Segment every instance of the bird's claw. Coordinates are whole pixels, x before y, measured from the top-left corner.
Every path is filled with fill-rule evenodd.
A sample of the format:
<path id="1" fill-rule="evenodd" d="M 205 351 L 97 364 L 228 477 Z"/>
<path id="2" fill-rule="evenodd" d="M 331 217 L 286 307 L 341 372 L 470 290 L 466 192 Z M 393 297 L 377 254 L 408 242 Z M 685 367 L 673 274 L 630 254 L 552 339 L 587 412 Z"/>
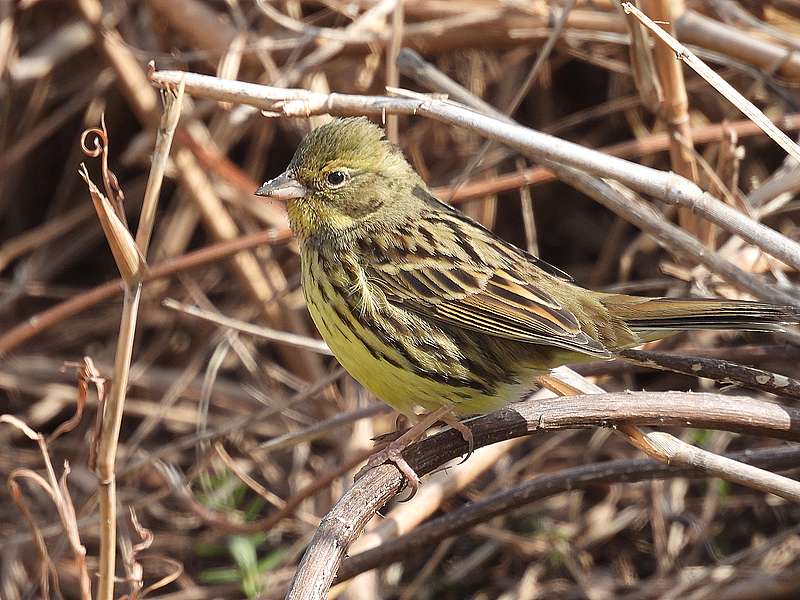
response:
<path id="1" fill-rule="evenodd" d="M 447 416 L 442 418 L 445 423 L 453 429 L 459 432 L 468 446 L 468 450 L 466 454 L 459 464 L 462 464 L 469 459 L 474 450 L 474 436 L 470 428 L 463 423 L 455 416 Z"/>
<path id="2" fill-rule="evenodd" d="M 411 495 L 402 501 L 408 501 L 416 495 L 420 484 L 420 480 L 418 475 L 408 463 L 402 455 L 403 449 L 404 451 L 408 444 L 398 443 L 394 440 L 381 450 L 371 455 L 365 465 L 356 474 L 354 479 L 357 480 L 364 476 L 371 469 L 389 462 L 396 466 L 403 476 L 407 487 L 411 490 Z"/>

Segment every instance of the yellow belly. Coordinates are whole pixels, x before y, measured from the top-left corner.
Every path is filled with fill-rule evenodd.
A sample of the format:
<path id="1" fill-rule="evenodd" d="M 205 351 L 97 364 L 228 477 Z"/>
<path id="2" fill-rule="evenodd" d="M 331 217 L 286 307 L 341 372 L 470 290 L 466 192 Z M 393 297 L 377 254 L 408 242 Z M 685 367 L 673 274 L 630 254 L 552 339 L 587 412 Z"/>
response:
<path id="1" fill-rule="evenodd" d="M 402 357 L 392 348 L 384 344 L 374 333 L 361 330 L 355 335 L 352 322 L 345 322 L 335 309 L 320 298 L 309 298 L 308 309 L 320 333 L 344 369 L 358 382 L 377 397 L 398 411 L 410 417 L 422 410 L 431 411 L 443 406 L 451 406 L 458 414 L 467 415 L 489 413 L 524 397 L 531 389 L 535 376 L 540 375 L 541 371 L 521 368 L 520 380 L 525 383 L 499 385 L 493 394 L 488 395 L 467 387 L 456 387 L 438 382 L 417 374 L 409 368 L 395 366 L 388 361 L 375 356 L 376 348 L 396 361 L 402 361 Z"/>
<path id="2" fill-rule="evenodd" d="M 513 362 L 515 358 L 523 363 L 511 366 L 511 373 L 495 373 L 492 382 L 481 379 L 466 366 L 460 344 L 433 325 L 424 322 L 397 307 L 382 304 L 372 312 L 381 311 L 380 323 L 403 322 L 403 327 L 411 330 L 402 344 L 380 328 L 372 315 L 351 312 L 364 306 L 364 297 L 373 293 L 361 291 L 359 277 L 341 268 L 341 259 L 324 263 L 306 246 L 302 264 L 303 287 L 309 311 L 320 333 L 340 363 L 354 379 L 380 399 L 407 416 L 412 416 L 420 410 L 429 411 L 445 406 L 452 407 L 458 414 L 485 414 L 520 399 L 530 391 L 536 376 L 544 373 L 541 369 L 528 368 L 524 357 L 513 351 L 503 354 L 502 363 Z M 431 352 L 430 343 L 440 348 Z"/>
<path id="3" fill-rule="evenodd" d="M 404 368 L 399 368 L 384 360 L 375 357 L 372 351 L 357 337 L 353 334 L 350 323 L 343 322 L 333 307 L 321 302 L 309 302 L 309 311 L 321 335 L 341 365 L 355 380 L 380 399 L 407 416 L 413 416 L 416 404 L 422 406 L 427 410 L 432 410 L 442 405 L 432 387 L 436 383 L 419 376 Z M 359 332 L 359 337 L 375 336 L 367 332 Z"/>

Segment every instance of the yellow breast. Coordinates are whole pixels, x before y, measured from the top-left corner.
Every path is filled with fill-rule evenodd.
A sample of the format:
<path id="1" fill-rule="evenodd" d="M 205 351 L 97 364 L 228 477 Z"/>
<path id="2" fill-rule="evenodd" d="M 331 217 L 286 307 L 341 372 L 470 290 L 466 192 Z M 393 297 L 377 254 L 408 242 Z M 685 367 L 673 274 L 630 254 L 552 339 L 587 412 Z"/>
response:
<path id="1" fill-rule="evenodd" d="M 470 386 L 453 384 L 447 376 L 466 375 L 461 364 L 453 364 L 441 355 L 423 352 L 407 340 L 392 339 L 371 321 L 381 316 L 359 313 L 365 301 L 358 289 L 358 282 L 353 280 L 341 281 L 343 274 L 331 271 L 335 268 L 326 263 L 324 268 L 315 254 L 303 253 L 302 284 L 309 312 L 321 335 L 339 362 L 353 378 L 380 399 L 407 416 L 413 416 L 419 407 L 428 412 L 444 406 L 451 406 L 460 414 L 488 413 L 518 399 L 529 389 L 533 374 L 523 377 L 524 384 L 507 383 L 494 387 L 489 394 Z M 420 362 L 425 364 L 426 370 L 420 374 Z M 418 336 L 431 333 L 427 332 L 416 332 Z M 449 351 L 458 351 L 452 346 Z M 528 370 L 522 368 L 520 374 Z"/>

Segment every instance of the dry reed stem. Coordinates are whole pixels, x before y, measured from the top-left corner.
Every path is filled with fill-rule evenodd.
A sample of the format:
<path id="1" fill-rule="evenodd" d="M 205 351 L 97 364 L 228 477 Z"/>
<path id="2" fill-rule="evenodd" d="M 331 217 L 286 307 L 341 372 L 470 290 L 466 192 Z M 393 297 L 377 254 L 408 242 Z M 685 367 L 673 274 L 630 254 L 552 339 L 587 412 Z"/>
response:
<path id="1" fill-rule="evenodd" d="M 181 113 L 185 86 L 181 81 L 174 90 L 168 90 L 162 94 L 164 105 L 164 111 L 159 125 L 150 169 L 143 199 L 139 225 L 136 234 L 136 243 L 143 256 L 147 256 L 155 218 L 159 195 L 167 165 L 170 151 Z"/>
<path id="2" fill-rule="evenodd" d="M 110 600 L 114 598 L 115 568 L 117 538 L 116 533 L 117 504 L 115 464 L 131 362 L 138 310 L 141 294 L 141 283 L 125 286 L 120 328 L 117 344 L 110 391 L 103 409 L 96 461 L 96 469 L 98 477 L 98 494 L 100 502 L 100 541 L 99 574 L 97 596 L 98 600 Z"/>
<path id="3" fill-rule="evenodd" d="M 800 147 L 781 131 L 758 108 L 718 75 L 693 53 L 651 20 L 630 2 L 622 2 L 623 9 L 632 14 L 639 20 L 664 43 L 668 45 L 678 58 L 683 61 L 702 77 L 720 93 L 746 115 L 791 156 L 800 161 Z"/>
<path id="4" fill-rule="evenodd" d="M 391 37 L 386 49 L 386 56 L 385 60 L 386 68 L 386 86 L 391 88 L 399 87 L 399 72 L 397 64 L 397 58 L 401 48 L 403 35 L 404 19 L 403 3 L 402 0 L 395 0 L 394 8 L 391 15 Z M 393 143 L 399 143 L 398 118 L 394 115 L 388 115 L 386 121 L 387 138 Z"/>
<path id="5" fill-rule="evenodd" d="M 83 175 L 88 185 L 105 233 L 124 281 L 123 306 L 110 391 L 103 408 L 96 458 L 96 470 L 98 477 L 101 522 L 98 599 L 111 600 L 114 594 L 117 537 L 116 533 L 117 507 L 115 467 L 127 389 L 144 274 L 147 268 L 144 258 L 154 224 L 154 219 L 169 150 L 182 106 L 183 86 L 180 82 L 173 100 L 167 100 L 161 127 L 157 134 L 156 153 L 145 195 L 142 214 L 135 241 L 122 222 L 118 220 L 109 203 L 90 181 L 84 167 Z M 108 147 L 107 133 L 103 129 L 103 173 L 106 180 Z M 164 96 L 173 95 L 169 90 Z"/>
<path id="6" fill-rule="evenodd" d="M 689 114 L 689 102 L 681 64 L 676 58 L 675 53 L 663 44 L 656 43 L 653 49 L 657 74 L 663 94 L 659 113 L 665 122 L 670 133 L 670 157 L 673 171 L 698 184 L 698 170 L 694 156 Z M 650 15 L 654 21 L 661 23 L 668 33 L 674 35 L 673 20 L 685 11 L 685 4 L 680 0 L 644 0 L 643 4 L 644 12 Z M 678 210 L 679 224 L 708 247 L 713 248 L 713 227 L 708 223 L 697 218 L 690 209 L 682 208 Z"/>

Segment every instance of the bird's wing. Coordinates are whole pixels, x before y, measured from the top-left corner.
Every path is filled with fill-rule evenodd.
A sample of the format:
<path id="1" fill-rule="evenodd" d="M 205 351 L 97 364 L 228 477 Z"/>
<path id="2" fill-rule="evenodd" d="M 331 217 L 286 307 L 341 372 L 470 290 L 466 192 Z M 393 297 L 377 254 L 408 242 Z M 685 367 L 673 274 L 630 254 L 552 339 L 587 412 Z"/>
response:
<path id="1" fill-rule="evenodd" d="M 540 287 L 531 282 L 531 266 L 519 250 L 498 240 L 492 234 L 465 217 L 449 213 L 408 225 L 408 235 L 401 235 L 392 242 L 374 243 L 366 254 L 366 269 L 368 280 L 382 291 L 390 302 L 418 314 L 446 324 L 510 340 L 561 347 L 594 356 L 609 357 L 607 349 L 583 332 L 576 316 Z"/>

